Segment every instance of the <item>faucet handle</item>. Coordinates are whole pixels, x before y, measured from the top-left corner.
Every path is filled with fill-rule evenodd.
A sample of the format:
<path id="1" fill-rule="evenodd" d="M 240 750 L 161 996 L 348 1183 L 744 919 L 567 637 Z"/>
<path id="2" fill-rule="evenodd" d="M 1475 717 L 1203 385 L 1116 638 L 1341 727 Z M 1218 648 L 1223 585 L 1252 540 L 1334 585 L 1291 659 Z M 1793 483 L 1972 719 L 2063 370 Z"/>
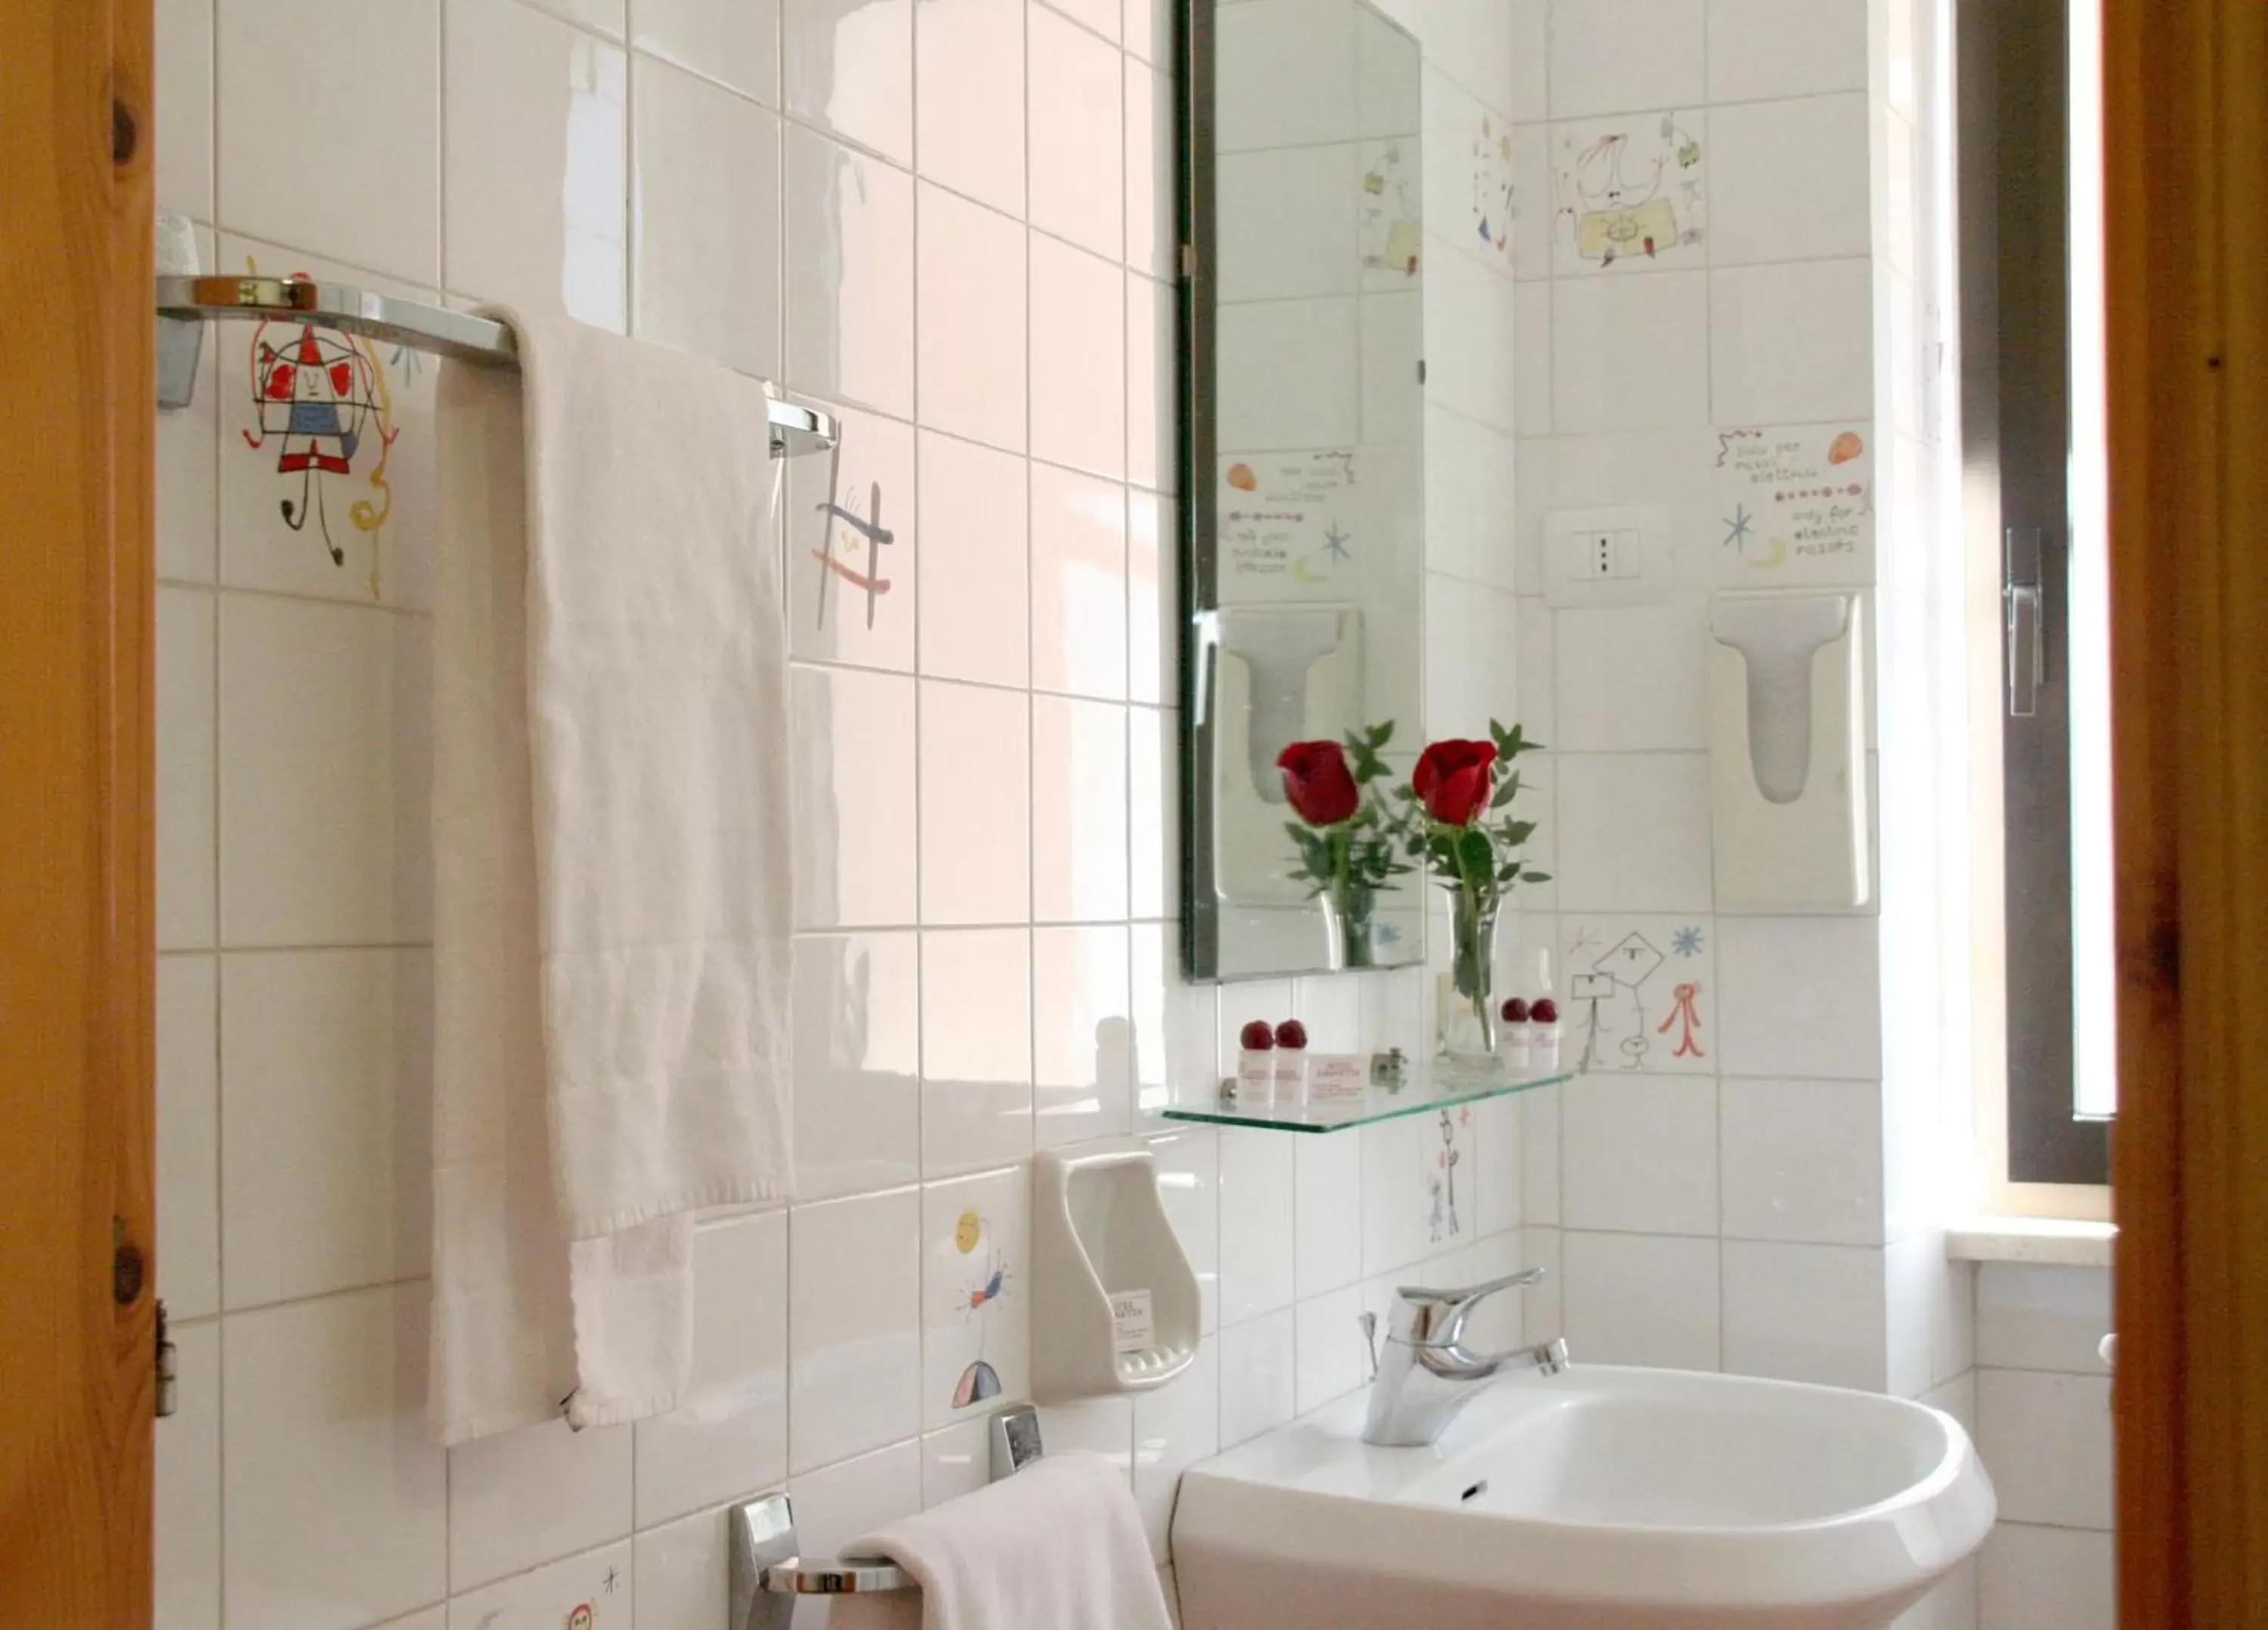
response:
<path id="1" fill-rule="evenodd" d="M 1539 1266 L 1524 1269 L 1496 1280 L 1461 1288 L 1441 1289 L 1413 1286 L 1397 1287 L 1396 1295 L 1418 1307 L 1441 1306 L 1454 1308 L 1468 1304 L 1500 1291 L 1535 1285 L 1545 1278 L 1546 1268 Z"/>
<path id="2" fill-rule="evenodd" d="M 1358 1323 L 1365 1338 L 1369 1381 L 1376 1379 L 1379 1368 L 1376 1347 L 1377 1315 L 1373 1312 L 1366 1310 L 1359 1315 Z"/>

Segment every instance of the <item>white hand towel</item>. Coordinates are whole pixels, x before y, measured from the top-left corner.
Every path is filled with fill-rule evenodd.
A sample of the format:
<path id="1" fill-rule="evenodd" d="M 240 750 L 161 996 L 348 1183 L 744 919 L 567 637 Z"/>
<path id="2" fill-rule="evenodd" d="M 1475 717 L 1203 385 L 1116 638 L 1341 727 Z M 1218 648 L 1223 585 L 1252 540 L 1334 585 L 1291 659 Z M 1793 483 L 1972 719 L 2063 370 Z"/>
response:
<path id="1" fill-rule="evenodd" d="M 1123 1469 L 1094 1454 L 1050 1455 L 1002 1481 L 880 1529 L 846 1549 L 845 1555 L 889 1557 L 920 1582 L 921 1591 L 836 1597 L 832 1623 L 842 1630 L 1169 1630 L 1171 1623 L 1142 1522 Z"/>
<path id="2" fill-rule="evenodd" d="M 787 1133 L 790 881 L 787 682 L 765 392 L 758 383 L 703 361 L 563 322 L 496 313 L 516 330 L 520 373 L 447 365 L 439 386 L 443 513 L 437 570 L 434 817 L 436 867 L 435 1249 L 431 1414 L 449 1442 L 566 1414 L 578 1425 L 619 1423 L 674 1408 L 690 1375 L 694 1210 L 784 1195 L 791 1170 Z"/>

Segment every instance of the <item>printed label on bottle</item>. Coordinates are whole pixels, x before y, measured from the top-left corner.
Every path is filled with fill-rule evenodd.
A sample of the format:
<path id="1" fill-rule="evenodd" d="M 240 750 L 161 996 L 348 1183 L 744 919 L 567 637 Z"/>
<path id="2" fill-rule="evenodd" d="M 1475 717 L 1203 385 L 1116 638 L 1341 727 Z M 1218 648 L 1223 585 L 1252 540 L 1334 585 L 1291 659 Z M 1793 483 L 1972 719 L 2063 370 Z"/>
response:
<path id="1" fill-rule="evenodd" d="M 1114 1351 L 1120 1355 L 1144 1352 L 1156 1346 L 1151 1291 L 1145 1288 L 1115 1293 L 1111 1298 L 1114 1328 Z"/>

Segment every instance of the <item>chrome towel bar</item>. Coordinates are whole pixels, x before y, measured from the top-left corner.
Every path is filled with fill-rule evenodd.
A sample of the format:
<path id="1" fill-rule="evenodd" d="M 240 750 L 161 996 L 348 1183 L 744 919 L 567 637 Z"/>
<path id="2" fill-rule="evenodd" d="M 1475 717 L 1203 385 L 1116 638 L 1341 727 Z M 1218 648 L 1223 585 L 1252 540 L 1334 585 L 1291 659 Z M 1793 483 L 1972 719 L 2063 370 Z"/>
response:
<path id="1" fill-rule="evenodd" d="M 201 275 L 158 277 L 156 280 L 156 312 L 163 336 L 168 324 L 191 325 L 209 319 L 302 321 L 486 366 L 518 366 L 516 340 L 508 327 L 495 321 L 335 281 L 296 277 Z M 776 398 L 769 403 L 771 457 L 781 458 L 828 450 L 835 446 L 838 428 L 831 414 Z M 194 387 L 195 347 L 173 348 L 160 343 L 159 405 L 187 406 Z"/>

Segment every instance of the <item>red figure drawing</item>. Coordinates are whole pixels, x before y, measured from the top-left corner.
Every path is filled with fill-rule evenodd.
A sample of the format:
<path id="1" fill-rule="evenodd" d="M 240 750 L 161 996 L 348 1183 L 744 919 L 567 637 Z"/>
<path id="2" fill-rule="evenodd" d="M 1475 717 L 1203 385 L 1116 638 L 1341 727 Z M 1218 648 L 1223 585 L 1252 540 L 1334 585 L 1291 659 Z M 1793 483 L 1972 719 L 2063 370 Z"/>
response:
<path id="1" fill-rule="evenodd" d="M 1675 985 L 1673 992 L 1674 1007 L 1657 1029 L 1657 1033 L 1667 1034 L 1674 1024 L 1682 1026 L 1673 1057 L 1706 1057 L 1697 1038 L 1697 1033 L 1701 1025 L 1696 1004 L 1700 987 L 1697 983 L 1687 982 Z"/>

